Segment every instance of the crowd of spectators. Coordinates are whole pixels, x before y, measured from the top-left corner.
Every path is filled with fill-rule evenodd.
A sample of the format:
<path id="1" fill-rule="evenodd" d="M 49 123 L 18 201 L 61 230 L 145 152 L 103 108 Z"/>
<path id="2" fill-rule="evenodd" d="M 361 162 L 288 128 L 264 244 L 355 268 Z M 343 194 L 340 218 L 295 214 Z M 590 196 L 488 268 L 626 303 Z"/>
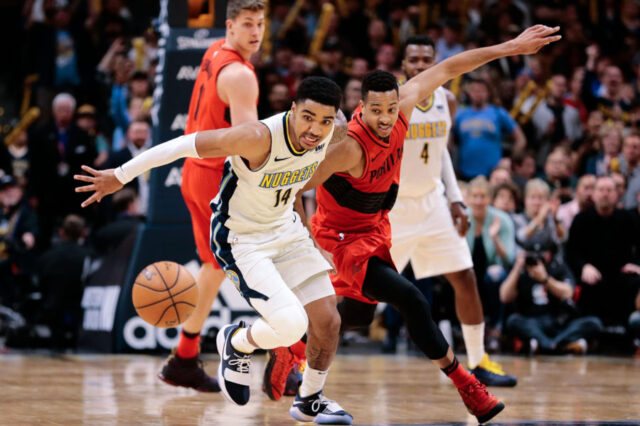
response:
<path id="1" fill-rule="evenodd" d="M 403 42 L 413 34 L 426 34 L 434 38 L 438 61 L 465 50 L 505 41 L 536 22 L 561 28 L 562 40 L 529 57 L 510 57 L 495 61 L 449 84 L 458 101 L 450 150 L 466 199 L 471 225 L 467 238 L 474 262 L 493 350 L 525 349 L 553 353 L 567 348 L 582 353 L 604 333 L 639 338 L 640 314 L 640 2 L 636 0 L 554 0 L 384 1 L 346 0 L 338 2 L 317 57 L 309 57 L 310 44 L 320 24 L 323 0 L 305 2 L 291 26 L 285 26 L 292 1 L 269 1 L 269 51 L 262 51 L 253 58 L 260 84 L 259 114 L 261 118 L 287 109 L 302 78 L 312 74 L 334 79 L 344 90 L 343 110 L 348 116 L 358 105 L 362 75 L 372 69 L 386 69 L 405 79 L 400 66 Z M 92 237 L 121 214 L 145 216 L 148 192 L 144 178 L 131 183 L 137 199 L 122 210 L 107 203 L 88 210 L 80 209 L 72 178 L 82 163 L 101 168 L 117 165 L 150 146 L 152 128 L 148 126 L 159 36 L 151 24 L 160 6 L 153 0 L 29 0 L 21 2 L 15 17 L 22 25 L 14 38 L 24 52 L 14 81 L 35 75 L 30 102 L 42 110 L 39 121 L 0 151 L 0 205 L 0 283 L 0 304 L 20 309 L 21 296 L 43 269 L 47 251 L 63 244 L 91 245 Z M 70 222 L 84 231 L 61 231 Z M 434 311 L 447 312 L 435 298 Z"/>

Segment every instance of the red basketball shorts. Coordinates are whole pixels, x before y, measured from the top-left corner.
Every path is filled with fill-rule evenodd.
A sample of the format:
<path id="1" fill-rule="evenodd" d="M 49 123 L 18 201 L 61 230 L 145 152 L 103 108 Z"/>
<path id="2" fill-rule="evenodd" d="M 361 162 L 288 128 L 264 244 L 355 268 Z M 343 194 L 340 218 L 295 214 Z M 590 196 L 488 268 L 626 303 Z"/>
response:
<path id="1" fill-rule="evenodd" d="M 362 288 L 366 274 L 369 259 L 375 256 L 393 265 L 390 253 L 391 241 L 388 223 L 384 224 L 365 233 L 351 233 L 343 232 L 330 228 L 325 228 L 312 221 L 312 228 L 315 239 L 322 248 L 332 253 L 334 262 L 337 270 L 337 275 L 331 275 L 331 280 L 337 295 L 351 298 L 363 302 L 373 304 L 378 303 L 364 296 Z"/>
<path id="2" fill-rule="evenodd" d="M 210 205 L 211 200 L 217 195 L 222 177 L 223 170 L 200 165 L 194 162 L 186 160 L 184 165 L 182 175 L 181 191 L 191 217 L 192 227 L 197 250 L 201 262 L 206 263 L 211 263 L 215 269 L 221 269 L 217 263 L 210 247 L 210 224 L 212 212 Z"/>

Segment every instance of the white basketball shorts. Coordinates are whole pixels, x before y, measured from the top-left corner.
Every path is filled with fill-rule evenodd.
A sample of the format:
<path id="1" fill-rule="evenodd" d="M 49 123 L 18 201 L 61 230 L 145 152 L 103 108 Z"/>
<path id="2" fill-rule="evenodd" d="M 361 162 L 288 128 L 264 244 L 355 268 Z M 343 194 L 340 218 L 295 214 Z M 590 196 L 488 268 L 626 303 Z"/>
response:
<path id="1" fill-rule="evenodd" d="M 473 266 L 470 250 L 464 237 L 460 237 L 454 225 L 445 195 L 435 190 L 421 197 L 399 197 L 389 214 L 392 230 L 392 242 L 391 253 L 393 260 L 400 272 L 411 262 L 414 274 L 418 279 L 435 276 L 467 269 Z"/>

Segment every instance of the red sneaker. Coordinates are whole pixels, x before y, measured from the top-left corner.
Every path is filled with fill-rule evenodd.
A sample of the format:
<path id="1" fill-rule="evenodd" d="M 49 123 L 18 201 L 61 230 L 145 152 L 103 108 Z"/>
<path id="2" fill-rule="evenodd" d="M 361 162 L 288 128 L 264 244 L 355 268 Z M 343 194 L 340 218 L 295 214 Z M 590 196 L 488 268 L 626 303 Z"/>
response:
<path id="1" fill-rule="evenodd" d="M 268 351 L 269 357 L 264 373 L 262 390 L 268 395 L 270 399 L 277 401 L 281 398 L 285 390 L 287 379 L 296 359 L 291 350 L 287 347 L 279 347 Z"/>
<path id="2" fill-rule="evenodd" d="M 476 417 L 479 423 L 485 423 L 491 419 L 504 409 L 504 404 L 488 391 L 484 385 L 478 381 L 475 376 L 471 373 L 468 383 L 459 388 L 458 391 L 468 411 Z"/>
<path id="3" fill-rule="evenodd" d="M 306 367 L 306 360 L 300 362 L 296 357 L 294 365 L 288 375 L 285 388 L 283 395 L 286 396 L 296 396 L 299 387 L 302 381 L 303 374 Z"/>

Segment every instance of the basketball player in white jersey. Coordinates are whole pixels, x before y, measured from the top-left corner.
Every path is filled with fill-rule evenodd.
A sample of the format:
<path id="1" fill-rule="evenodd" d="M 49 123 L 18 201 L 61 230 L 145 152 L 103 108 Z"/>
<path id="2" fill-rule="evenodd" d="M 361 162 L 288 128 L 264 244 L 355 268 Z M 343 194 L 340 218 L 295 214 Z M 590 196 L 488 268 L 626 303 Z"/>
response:
<path id="1" fill-rule="evenodd" d="M 99 171 L 83 166 L 91 176 L 76 175 L 76 179 L 90 184 L 76 189 L 80 192 L 94 192 L 82 205 L 88 205 L 121 188 L 127 182 L 151 168 L 166 164 L 183 157 L 197 158 L 228 157 L 219 193 L 212 202 L 211 233 L 211 248 L 227 276 L 261 317 L 248 328 L 243 323 L 223 327 L 218 334 L 217 345 L 221 360 L 218 370 L 218 378 L 223 394 L 233 403 L 244 406 L 249 400 L 251 354 L 256 348 L 267 349 L 293 345 L 307 332 L 307 367 L 290 412 L 296 420 L 336 424 L 351 424 L 352 416 L 336 403 L 324 397 L 322 392 L 329 368 L 337 348 L 340 323 L 335 293 L 327 272 L 334 269 L 314 244 L 306 228 L 292 208 L 296 194 L 311 177 L 322 160 L 334 132 L 334 125 L 341 99 L 341 89 L 328 78 L 310 76 L 301 83 L 291 110 L 261 121 L 244 123 L 234 127 L 190 134 L 156 146 L 116 169 Z"/>
<path id="2" fill-rule="evenodd" d="M 469 223 L 447 147 L 456 103 L 454 95 L 443 87 L 439 87 L 428 100 L 415 106 L 405 140 L 398 197 L 395 205 L 389 214 L 392 230 L 392 242 L 391 255 L 399 271 L 403 270 L 410 262 L 416 279 L 444 275 L 454 288 L 456 311 L 461 324 L 470 369 L 483 384 L 497 386 L 516 386 L 517 379 L 504 373 L 500 365 L 490 360 L 484 349 L 484 324 L 483 311 L 477 287 L 470 250 L 464 237 L 468 229 Z M 413 36 L 406 41 L 402 66 L 407 80 L 435 64 L 434 42 L 428 36 Z"/>

